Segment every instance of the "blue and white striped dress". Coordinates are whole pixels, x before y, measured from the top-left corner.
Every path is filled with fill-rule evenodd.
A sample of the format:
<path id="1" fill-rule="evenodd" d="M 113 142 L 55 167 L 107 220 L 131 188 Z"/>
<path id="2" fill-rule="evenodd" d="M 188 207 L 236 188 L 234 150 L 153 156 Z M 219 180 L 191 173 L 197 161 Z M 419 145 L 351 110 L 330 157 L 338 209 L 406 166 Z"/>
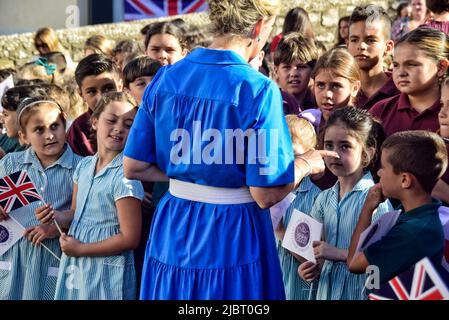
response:
<path id="1" fill-rule="evenodd" d="M 298 261 L 289 251 L 282 247 L 282 241 L 278 241 L 278 253 L 282 269 L 284 286 L 285 286 L 286 300 L 308 300 L 311 286 L 310 283 L 300 278 L 297 271 L 300 264 Z M 317 197 L 322 191 L 313 183 L 309 177 L 305 177 L 301 182 L 298 188 L 293 192 L 296 196 L 296 197 L 287 210 L 283 220 L 284 226 L 286 228 L 291 218 L 293 210 L 296 209 L 306 214 L 310 213 Z M 311 300 L 313 300 L 315 296 L 317 287 L 317 283 L 314 284 Z"/>
<path id="2" fill-rule="evenodd" d="M 85 243 L 93 243 L 103 241 L 120 233 L 120 227 L 117 213 L 116 202 L 122 198 L 131 197 L 142 200 L 144 193 L 141 182 L 125 179 L 123 171 L 123 154 L 120 153 L 104 168 L 95 175 L 96 165 L 98 159 L 97 155 L 84 158 L 75 170 L 73 180 L 78 186 L 76 201 L 76 211 L 68 234 Z M 136 298 L 136 283 L 133 251 L 129 250 L 114 256 L 84 257 L 69 257 L 62 253 L 55 296 L 55 300 L 128 300 Z M 141 214 L 129 212 L 129 214 Z"/>
<path id="3" fill-rule="evenodd" d="M 356 226 L 369 189 L 375 184 L 372 177 L 371 173 L 367 172 L 362 178 L 354 187 L 352 191 L 348 193 L 339 201 L 339 181 L 330 189 L 324 191 L 319 195 L 311 212 L 311 216 L 324 224 L 324 233 L 326 242 L 340 249 L 348 250 L 350 245 L 351 238 Z M 362 300 L 368 298 L 363 290 L 366 279 L 366 275 L 362 274 L 361 275 L 353 274 L 348 270 L 346 261 L 334 261 L 326 260 L 321 271 L 316 299 L 319 300 Z M 393 209 L 388 200 L 379 205 L 376 215 L 377 217 Z"/>
<path id="4" fill-rule="evenodd" d="M 12 248 L 0 256 L 0 300 L 52 300 L 54 296 L 59 263 L 48 251 L 41 246 L 35 246 L 25 238 L 21 238 Z M 78 163 L 82 158 L 72 152 L 71 148 L 66 144 L 66 149 L 62 156 L 52 165 L 44 169 L 32 148 L 25 151 L 7 154 L 0 162 L 0 177 L 25 169 L 46 203 L 51 203 L 55 209 L 61 211 L 70 209 L 72 197 L 73 186 L 72 175 Z M 40 224 L 35 217 L 35 209 L 43 204 L 38 201 L 14 211 L 10 214 L 26 228 Z M 59 257 L 61 254 L 58 238 L 44 240 L 43 243 Z"/>

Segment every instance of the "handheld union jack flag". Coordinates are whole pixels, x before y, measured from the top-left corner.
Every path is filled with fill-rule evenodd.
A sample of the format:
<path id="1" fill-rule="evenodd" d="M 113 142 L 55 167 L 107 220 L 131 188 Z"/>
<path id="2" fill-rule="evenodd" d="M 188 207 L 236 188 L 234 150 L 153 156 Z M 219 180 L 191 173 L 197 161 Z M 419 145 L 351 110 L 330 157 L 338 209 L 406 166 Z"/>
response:
<path id="1" fill-rule="evenodd" d="M 34 185 L 28 175 L 26 171 L 19 171 L 4 177 L 0 179 L 0 204 L 7 213 L 20 208 L 29 204 L 36 201 L 43 201 L 41 197 L 38 193 Z"/>
<path id="2" fill-rule="evenodd" d="M 387 284 L 383 285 L 377 292 L 368 295 L 370 300 L 449 300 L 449 290 L 447 286 L 428 258 L 424 258 L 407 271 L 392 279 Z"/>
<path id="3" fill-rule="evenodd" d="M 207 5 L 206 0 L 125 0 L 125 21 L 144 19 L 150 18 L 185 14 L 204 11 L 207 10 Z"/>

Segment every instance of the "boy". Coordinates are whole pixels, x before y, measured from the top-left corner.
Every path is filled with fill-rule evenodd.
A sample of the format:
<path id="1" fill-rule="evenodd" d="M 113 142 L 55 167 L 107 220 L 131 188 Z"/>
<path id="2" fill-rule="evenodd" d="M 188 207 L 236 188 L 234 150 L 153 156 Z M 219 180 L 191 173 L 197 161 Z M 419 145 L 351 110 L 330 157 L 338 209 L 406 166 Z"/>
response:
<path id="1" fill-rule="evenodd" d="M 441 266 L 444 244 L 444 235 L 438 212 L 441 202 L 431 198 L 431 191 L 448 166 L 448 156 L 444 141 L 436 133 L 421 131 L 404 131 L 392 135 L 382 144 L 381 167 L 378 173 L 380 179 L 380 183 L 372 187 L 368 195 L 360 216 L 357 226 L 352 236 L 347 262 L 350 271 L 354 273 L 364 273 L 369 265 L 378 266 L 380 273 L 380 282 L 385 283 L 408 269 L 424 257 L 428 257 L 437 269 Z M 397 221 L 390 231 L 378 241 L 371 245 L 353 259 L 354 253 L 361 233 L 370 225 L 372 214 L 384 197 L 397 199 L 402 203 L 401 208 L 402 212 Z"/>
<path id="2" fill-rule="evenodd" d="M 123 70 L 124 90 L 130 93 L 140 106 L 146 86 L 150 83 L 157 72 L 162 65 L 159 61 L 152 59 L 146 56 L 139 56 L 128 63 Z"/>
<path id="3" fill-rule="evenodd" d="M 313 41 L 305 38 L 299 33 L 290 33 L 281 40 L 274 54 L 274 67 L 276 78 L 282 94 L 284 102 L 284 114 L 298 114 L 303 110 L 312 108 L 316 108 L 315 99 L 312 92 L 309 87 L 310 77 L 316 61 L 318 58 L 318 51 Z M 296 100 L 293 105 L 287 103 L 289 94 L 294 96 Z"/>
<path id="4" fill-rule="evenodd" d="M 400 94 L 394 83 L 390 72 L 384 72 L 383 67 L 383 61 L 385 57 L 392 53 L 394 46 L 394 42 L 390 39 L 391 21 L 383 8 L 375 5 L 366 5 L 355 8 L 350 18 L 348 51 L 353 55 L 359 65 L 361 76 L 361 89 L 357 95 L 356 106 L 366 110 L 370 109 L 378 101 Z"/>
<path id="5" fill-rule="evenodd" d="M 75 71 L 75 77 L 78 87 L 78 91 L 83 100 L 88 105 L 88 111 L 75 119 L 67 134 L 67 141 L 75 153 L 83 157 L 91 155 L 95 153 L 89 141 L 89 137 L 91 132 L 90 117 L 98 101 L 104 93 L 112 91 L 122 91 L 122 82 L 120 78 L 120 71 L 114 62 L 105 56 L 100 54 L 93 54 L 86 57 L 80 61 Z"/>

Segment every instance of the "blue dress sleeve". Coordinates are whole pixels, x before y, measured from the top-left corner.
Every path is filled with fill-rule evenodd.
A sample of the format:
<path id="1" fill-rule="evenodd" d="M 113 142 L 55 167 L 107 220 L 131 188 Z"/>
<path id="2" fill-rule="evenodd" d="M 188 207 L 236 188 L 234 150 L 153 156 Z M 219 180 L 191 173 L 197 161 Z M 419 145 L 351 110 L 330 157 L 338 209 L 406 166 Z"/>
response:
<path id="1" fill-rule="evenodd" d="M 258 113 L 252 128 L 253 132 L 248 144 L 248 156 L 246 164 L 246 182 L 247 186 L 266 187 L 275 186 L 288 184 L 294 181 L 294 162 L 293 149 L 291 140 L 282 107 L 282 97 L 279 89 L 271 80 L 266 86 L 258 95 L 253 103 Z"/>
<path id="2" fill-rule="evenodd" d="M 164 67 L 158 71 L 155 77 L 145 91 L 140 107 L 134 121 L 128 137 L 124 152 L 125 156 L 133 159 L 149 163 L 155 163 L 156 161 L 155 125 L 153 111 L 156 102 L 155 100 L 157 87 L 166 67 Z"/>

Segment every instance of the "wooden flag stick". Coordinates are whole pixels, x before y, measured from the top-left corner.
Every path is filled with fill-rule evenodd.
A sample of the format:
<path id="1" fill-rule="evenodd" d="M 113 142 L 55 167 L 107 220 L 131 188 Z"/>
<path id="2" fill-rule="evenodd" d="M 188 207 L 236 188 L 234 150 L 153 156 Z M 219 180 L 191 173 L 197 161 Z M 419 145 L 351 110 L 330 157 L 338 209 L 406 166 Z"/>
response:
<path id="1" fill-rule="evenodd" d="M 40 245 L 41 245 L 51 254 L 59 261 L 60 261 L 60 258 L 46 246 L 41 242 Z"/>
<path id="2" fill-rule="evenodd" d="M 57 228 L 61 236 L 63 235 L 62 229 L 60 227 L 55 217 L 53 220 L 53 221 Z"/>

